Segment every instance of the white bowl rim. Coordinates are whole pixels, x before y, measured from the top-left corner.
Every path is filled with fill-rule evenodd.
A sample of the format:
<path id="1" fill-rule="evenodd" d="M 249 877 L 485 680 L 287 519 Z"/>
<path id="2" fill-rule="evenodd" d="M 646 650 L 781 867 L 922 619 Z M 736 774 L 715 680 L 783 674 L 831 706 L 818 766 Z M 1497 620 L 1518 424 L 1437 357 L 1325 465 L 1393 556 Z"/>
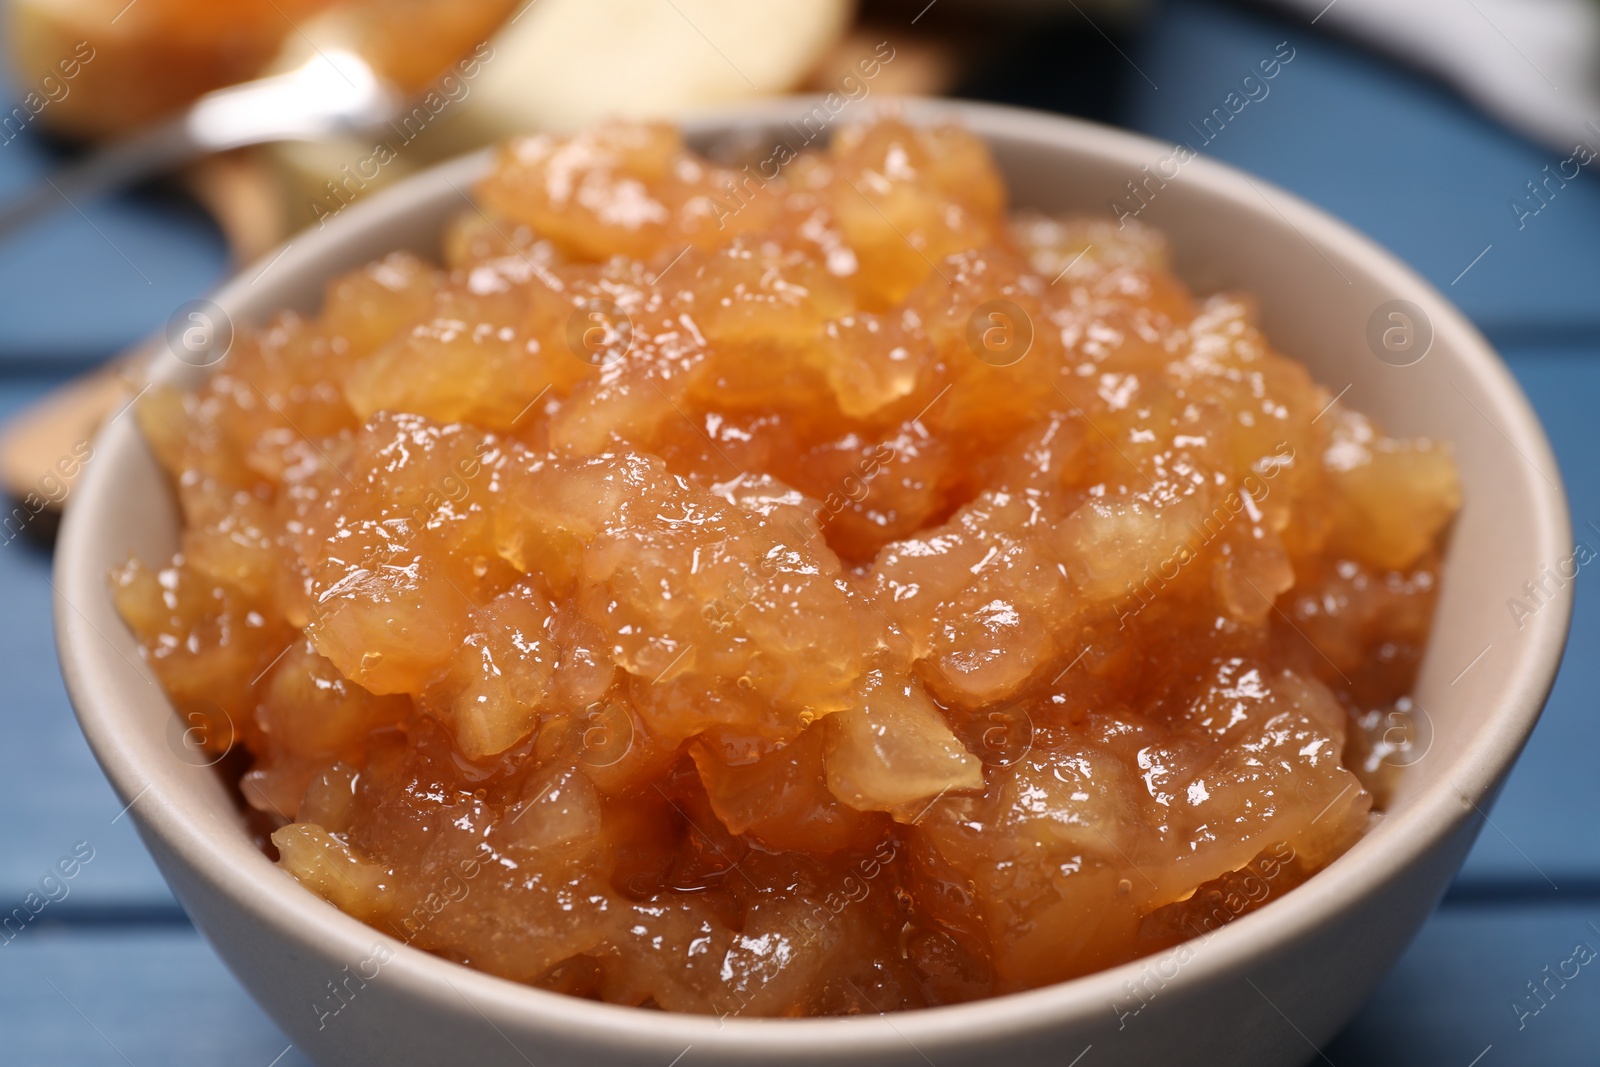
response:
<path id="1" fill-rule="evenodd" d="M 665 1044 L 715 1046 L 756 1055 L 804 1044 L 819 1058 L 890 1051 L 909 1041 L 920 1050 L 978 1045 L 1102 1014 L 1140 977 L 1148 957 L 1065 982 L 974 1002 L 896 1013 L 887 1028 L 869 1024 L 871 1017 L 749 1018 L 681 1014 L 599 1003 L 521 985 L 409 947 L 336 909 L 277 869 L 241 835 L 231 842 L 208 831 L 209 812 L 182 791 L 145 778 L 127 755 L 136 732 L 98 679 L 120 652 L 76 605 L 108 598 L 104 575 L 74 562 L 85 556 L 93 533 L 84 501 L 104 493 L 110 463 L 87 466 L 62 521 L 54 568 L 56 634 L 63 673 L 83 731 L 117 793 L 151 835 L 286 940 L 327 946 L 347 960 L 365 957 L 377 938 L 395 948 L 383 975 L 422 1000 L 459 996 L 487 1018 L 530 1020 L 622 1049 L 655 1050 Z M 1473 817 L 1519 753 L 1537 720 L 1560 663 L 1571 609 L 1570 586 L 1531 618 L 1507 684 L 1508 697 L 1457 756 L 1458 774 L 1429 788 L 1335 862 L 1277 902 L 1223 926 L 1163 990 L 1170 997 L 1243 971 L 1270 946 L 1293 943 L 1355 905 Z M 1543 430 L 1518 384 L 1485 339 L 1442 294 L 1370 239 L 1283 189 L 1205 156 L 1186 163 L 1183 180 L 1235 201 L 1259 195 L 1325 254 L 1353 262 L 1421 306 L 1460 359 L 1460 370 L 1493 388 L 1501 432 L 1540 471 L 1559 471 Z M 914 122 L 954 118 L 980 134 L 1049 143 L 1127 163 L 1130 174 L 1171 149 L 1165 142 L 1088 121 L 1022 109 L 961 101 L 909 99 L 897 102 Z M 399 218 L 429 185 L 444 179 L 465 190 L 487 164 L 486 149 L 433 167 L 350 207 L 324 229 L 305 231 L 260 261 L 276 270 L 314 270 L 349 229 Z M 681 122 L 690 134 L 797 118 L 821 98 L 791 97 L 709 110 Z M 1563 558 L 1571 549 L 1567 504 L 1559 484 L 1530 481 L 1541 558 Z M 120 420 L 102 430 L 94 445 L 97 456 L 136 446 L 134 420 Z M 233 277 L 212 298 L 226 309 L 244 298 L 258 266 Z M 185 370 L 172 359 L 164 377 Z"/>

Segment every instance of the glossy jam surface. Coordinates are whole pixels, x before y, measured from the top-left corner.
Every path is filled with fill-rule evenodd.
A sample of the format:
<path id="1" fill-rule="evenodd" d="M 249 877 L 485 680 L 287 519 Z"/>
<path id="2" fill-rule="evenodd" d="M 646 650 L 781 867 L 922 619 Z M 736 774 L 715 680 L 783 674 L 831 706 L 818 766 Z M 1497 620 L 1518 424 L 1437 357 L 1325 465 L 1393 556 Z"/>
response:
<path id="1" fill-rule="evenodd" d="M 397 939 L 521 982 L 624 1004 L 752 1016 L 856 1013 L 970 1000 L 1078 976 L 1194 937 L 1290 889 L 1353 843 L 1415 739 L 1407 696 L 1431 621 L 1441 534 L 1460 502 L 1455 467 L 1442 446 L 1388 437 L 1268 344 L 1247 296 L 1193 297 L 1169 270 L 1159 234 L 1107 221 L 1008 212 L 1004 184 L 980 140 L 958 128 L 915 129 L 891 118 L 840 131 L 827 149 L 772 153 L 737 171 L 690 155 L 670 128 L 631 125 L 511 142 L 445 239 L 445 267 L 398 254 L 333 282 L 318 317 L 285 316 L 240 340 L 202 389 L 149 396 L 139 417 L 183 504 L 182 553 L 159 570 L 132 562 L 114 577 L 119 606 L 200 742 L 248 750 L 243 799 L 270 824 L 279 863 L 309 888 Z"/>

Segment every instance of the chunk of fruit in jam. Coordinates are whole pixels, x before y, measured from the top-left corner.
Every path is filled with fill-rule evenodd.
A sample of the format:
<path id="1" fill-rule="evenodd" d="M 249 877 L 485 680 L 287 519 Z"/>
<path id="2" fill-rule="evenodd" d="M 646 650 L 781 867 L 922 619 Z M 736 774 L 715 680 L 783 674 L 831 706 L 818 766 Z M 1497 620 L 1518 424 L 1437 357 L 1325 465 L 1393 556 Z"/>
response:
<path id="1" fill-rule="evenodd" d="M 1387 780 L 1372 729 L 1406 698 L 1431 623 L 1441 533 L 1461 501 L 1453 463 L 1441 445 L 1388 438 L 1267 344 L 1246 297 L 1193 298 L 1169 271 L 1163 239 L 1145 227 L 1005 212 L 1004 186 L 982 143 L 956 127 L 916 128 L 893 118 L 849 130 L 761 176 L 694 157 L 667 126 L 621 126 L 510 143 L 447 239 L 442 269 L 399 254 L 333 282 L 319 316 L 285 316 L 245 337 L 205 386 L 150 397 L 139 414 L 184 509 L 181 553 L 159 570 L 132 562 L 115 577 L 118 604 L 176 703 L 203 702 L 209 744 L 238 739 L 255 761 L 241 783 L 287 870 L 341 908 L 410 943 L 497 974 L 581 996 L 690 1012 L 802 1015 L 912 1008 L 1035 987 L 1153 952 L 1225 920 L 1245 878 L 1282 893 L 1339 855 L 1363 830 Z M 1022 359 L 995 359 L 982 342 L 997 302 L 1032 338 Z"/>

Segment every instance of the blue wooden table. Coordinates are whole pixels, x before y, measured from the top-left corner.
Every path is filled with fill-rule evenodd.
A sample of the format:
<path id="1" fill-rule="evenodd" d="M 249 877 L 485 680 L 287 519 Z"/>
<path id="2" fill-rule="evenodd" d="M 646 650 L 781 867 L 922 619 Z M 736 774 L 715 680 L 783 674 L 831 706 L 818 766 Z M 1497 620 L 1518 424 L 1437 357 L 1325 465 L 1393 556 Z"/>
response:
<path id="1" fill-rule="evenodd" d="M 1176 140 L 1282 40 L 1297 51 L 1266 99 L 1250 105 L 1208 151 L 1293 190 L 1379 239 L 1456 300 L 1499 346 L 1550 431 L 1572 501 L 1576 536 L 1600 550 L 1600 461 L 1594 412 L 1600 408 L 1600 176 L 1584 173 L 1520 230 L 1508 202 L 1558 156 L 1494 125 L 1427 81 L 1301 24 L 1222 4 L 1171 0 L 1126 47 L 1127 59 L 1105 55 L 1107 113 L 1129 127 Z M 305 1062 L 193 931 L 150 862 L 81 739 L 59 680 L 50 636 L 47 552 L 20 539 L 0 549 L 0 907 L 9 912 L 75 846 L 94 850 L 68 891 L 0 953 L 0 1064 L 219 1064 L 284 1067 Z M 1530 1000 L 1528 987 L 1585 942 L 1600 950 L 1600 666 L 1600 595 L 1583 569 L 1568 658 L 1544 718 L 1450 896 L 1351 1028 L 1321 1052 L 1331 1064 L 1486 1066 L 1600 1064 L 1600 971 L 1588 968 L 1543 1001 Z M 180 202 L 131 197 L 60 217 L 0 249 L 0 417 L 65 376 L 159 326 L 173 307 L 219 281 L 227 266 L 220 238 L 203 218 Z M 1042 68 L 980 83 L 986 95 L 1051 104 L 1048 48 L 1033 47 Z M 24 137 L 0 147 L 0 195 L 22 185 L 49 157 Z M 1078 55 L 1098 40 L 1087 26 L 1062 24 Z"/>

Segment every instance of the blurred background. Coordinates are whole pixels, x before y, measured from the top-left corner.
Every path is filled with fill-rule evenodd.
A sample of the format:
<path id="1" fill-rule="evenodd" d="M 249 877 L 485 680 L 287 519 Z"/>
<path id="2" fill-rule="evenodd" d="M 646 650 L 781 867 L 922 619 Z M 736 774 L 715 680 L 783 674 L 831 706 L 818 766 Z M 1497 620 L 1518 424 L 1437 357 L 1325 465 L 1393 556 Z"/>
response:
<path id="1" fill-rule="evenodd" d="M 20 906 L 65 856 L 79 871 L 19 935 L 0 934 L 0 1059 L 7 1063 L 296 1065 L 306 1063 L 218 962 L 169 894 L 80 736 L 59 678 L 50 633 L 49 536 L 72 482 L 56 461 L 126 400 L 121 355 L 234 272 L 270 270 L 274 248 L 360 197 L 435 161 L 518 131 L 575 126 L 612 113 L 671 117 L 696 107 L 789 92 L 955 95 L 1081 116 L 1193 146 L 1291 190 L 1377 239 L 1457 302 L 1499 348 L 1546 423 L 1567 483 L 1581 559 L 1600 555 L 1600 454 L 1591 420 L 1600 399 L 1600 9 L 1596 0 L 908 0 L 6 0 L 0 39 L 0 486 L 10 495 L 0 539 L 0 911 Z M 1542 722 L 1459 878 L 1406 958 L 1349 1029 L 1319 1054 L 1330 1064 L 1594 1064 L 1600 1057 L 1600 971 L 1549 981 L 1568 961 L 1600 953 L 1600 643 L 1600 602 L 1583 565 L 1568 659 Z M 311 112 L 313 139 L 200 152 L 183 131 L 226 144 L 241 120 L 263 137 L 292 117 L 290 104 Z M 103 194 L 65 170 L 111 147 L 122 169 L 150 172 Z M 227 131 L 206 127 L 234 84 L 280 75 Z M 1271 82 L 1243 81 L 1272 56 L 1283 64 Z M 852 74 L 869 55 L 883 62 L 869 87 Z M 1209 141 L 1200 127 L 1220 107 L 1230 119 Z"/>

